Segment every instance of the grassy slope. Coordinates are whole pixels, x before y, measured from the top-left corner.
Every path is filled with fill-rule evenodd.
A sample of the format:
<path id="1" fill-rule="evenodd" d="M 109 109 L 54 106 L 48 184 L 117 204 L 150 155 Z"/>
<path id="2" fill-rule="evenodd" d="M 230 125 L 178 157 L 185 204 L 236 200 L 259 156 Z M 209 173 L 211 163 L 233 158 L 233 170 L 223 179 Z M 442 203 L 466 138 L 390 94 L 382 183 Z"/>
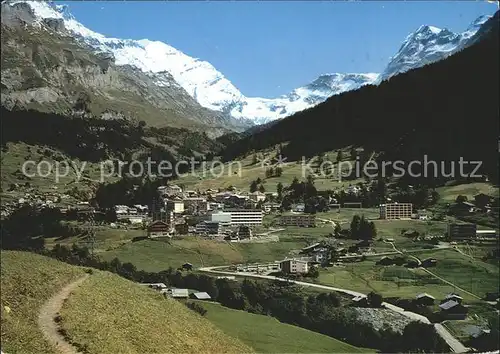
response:
<path id="1" fill-rule="evenodd" d="M 433 257 L 438 260 L 436 268 L 429 268 L 431 272 L 456 285 L 480 297 L 484 296 L 486 292 L 497 292 L 500 285 L 499 274 L 499 266 L 486 263 L 476 259 L 472 259 L 452 250 L 444 250 L 439 252 L 430 252 L 417 255 L 422 259 L 429 257 Z"/>
<path id="2" fill-rule="evenodd" d="M 453 291 L 453 287 L 449 285 L 445 284 L 420 270 L 414 270 L 398 266 L 379 266 L 375 264 L 379 257 L 373 260 L 367 260 L 363 262 L 347 264 L 343 267 L 333 267 L 326 270 L 320 271 L 319 283 L 320 283 L 367 293 L 374 291 L 379 293 L 385 297 L 392 297 L 413 298 L 418 294 L 422 292 L 426 292 L 438 298 L 442 298 L 447 294 Z M 469 298 L 465 294 L 464 298 Z"/>
<path id="3" fill-rule="evenodd" d="M 213 171 L 211 171 L 211 164 L 207 163 L 205 170 L 199 169 L 195 170 L 195 175 L 189 175 L 183 176 L 178 179 L 178 183 L 183 184 L 186 188 L 193 189 L 226 188 L 232 186 L 247 191 L 252 181 L 260 177 L 267 192 L 275 192 L 277 184 L 281 182 L 284 185 L 290 185 L 295 176 L 300 180 L 304 180 L 310 171 L 307 167 L 303 167 L 302 161 L 296 161 L 292 162 L 286 161 L 282 166 L 282 175 L 279 177 L 266 178 L 265 174 L 266 168 L 262 166 L 260 162 L 253 164 L 253 153 L 242 158 L 229 163 L 224 164 L 224 169 L 217 164 L 214 165 Z M 351 184 L 353 185 L 364 180 L 360 179 L 351 181 L 346 181 L 339 178 L 337 172 L 334 173 L 326 172 L 327 165 L 325 164 L 325 171 L 324 176 L 315 179 L 315 185 L 318 190 L 334 190 L 338 188 L 346 188 Z M 276 149 L 270 149 L 265 152 L 267 158 L 272 159 L 276 154 Z M 315 160 L 309 164 L 310 158 L 305 160 L 304 166 L 310 166 L 313 171 L 316 167 Z M 335 161 L 337 152 L 328 152 L 327 155 L 330 161 Z M 349 152 L 345 149 L 344 156 L 348 156 Z M 344 171 L 347 167 L 347 157 L 345 161 Z"/>
<path id="4" fill-rule="evenodd" d="M 2 153 L 1 164 L 2 171 L 1 184 L 3 192 L 2 197 L 8 198 L 10 195 L 16 199 L 24 195 L 25 188 L 9 192 L 8 188 L 11 183 L 15 183 L 22 185 L 27 182 L 33 187 L 42 192 L 56 192 L 53 187 L 57 187 L 57 192 L 63 193 L 75 187 L 84 191 L 91 191 L 91 186 L 100 181 L 100 172 L 98 164 L 80 161 L 76 159 L 72 159 L 56 150 L 47 147 L 35 146 L 22 143 L 7 143 L 8 150 Z M 84 174 L 79 182 L 77 182 L 77 174 L 71 167 L 67 176 L 61 176 L 56 184 L 55 159 L 53 159 L 57 156 L 67 161 L 72 161 L 78 169 L 83 169 Z M 52 173 L 46 177 L 39 176 L 36 169 L 32 164 L 27 166 L 27 173 L 32 175 L 36 173 L 36 177 L 32 178 L 23 175 L 22 170 L 23 164 L 27 161 L 32 161 L 36 164 L 42 160 L 50 162 L 52 169 Z M 41 172 L 43 174 L 47 173 L 46 166 L 42 165 Z M 65 168 L 63 164 L 60 168 L 60 174 L 65 174 Z M 84 179 L 89 178 L 97 182 L 90 182 Z"/>
<path id="5" fill-rule="evenodd" d="M 90 353 L 112 353 L 179 352 L 250 352 L 251 349 L 237 340 L 229 337 L 216 328 L 206 320 L 176 301 L 164 298 L 160 294 L 107 272 L 95 272 L 67 301 L 62 311 L 64 328 L 75 343 L 86 346 Z M 38 310 L 45 301 L 64 285 L 83 275 L 83 269 L 65 264 L 43 256 L 24 252 L 1 251 L 1 260 L 2 350 L 8 353 L 53 353 L 53 349 L 47 344 L 37 326 Z M 5 306 L 12 310 L 7 312 Z"/>
<path id="6" fill-rule="evenodd" d="M 2 350 L 8 353 L 52 353 L 53 350 L 43 337 L 37 326 L 37 320 L 38 310 L 46 300 L 52 296 L 59 288 L 82 275 L 83 270 L 45 257 L 30 253 L 9 251 L 1 251 L 1 303 L 2 307 L 1 318 L 1 334 Z M 5 305 L 12 309 L 8 314 L 5 310 Z"/>
<path id="7" fill-rule="evenodd" d="M 239 339 L 246 344 L 252 347 L 259 353 L 346 353 L 370 352 L 370 350 L 358 348 L 321 334 L 317 333 L 295 326 L 282 323 L 271 317 L 253 314 L 243 311 L 235 310 L 224 307 L 219 304 L 204 302 L 200 304 L 207 310 L 206 318 L 219 327 L 228 334 Z"/>
<path id="8" fill-rule="evenodd" d="M 143 287 L 107 272 L 95 272 L 65 304 L 61 312 L 63 325 L 72 341 L 86 347 L 89 353 L 170 353 L 174 352 L 193 353 L 224 353 L 248 352 L 252 350 L 238 340 L 229 337 L 209 322 L 177 301 L 165 297 L 151 289 Z"/>
<path id="9" fill-rule="evenodd" d="M 151 271 L 160 271 L 172 267 L 176 268 L 186 262 L 190 262 L 196 267 L 214 265 L 261 262 L 269 262 L 282 259 L 293 250 L 297 250 L 307 245 L 306 241 L 302 238 L 295 239 L 291 238 L 286 239 L 282 242 L 256 243 L 239 243 L 219 242 L 191 236 L 168 242 L 160 240 L 144 240 L 125 244 L 115 249 L 99 254 L 103 259 L 110 260 L 116 257 L 125 262 L 131 262 L 140 269 Z"/>
<path id="10" fill-rule="evenodd" d="M 467 196 L 469 200 L 473 200 L 473 197 L 478 194 L 482 193 L 493 196 L 498 196 L 498 188 L 495 188 L 492 184 L 487 183 L 476 182 L 478 183 L 461 184 L 452 186 L 444 186 L 437 189 L 440 196 L 441 201 L 446 202 L 454 202 L 459 195 Z"/>
<path id="11" fill-rule="evenodd" d="M 426 292 L 434 296 L 438 299 L 442 299 L 447 293 L 454 292 L 460 294 L 467 300 L 478 301 L 474 297 L 462 292 L 419 269 L 409 269 L 398 266 L 379 266 L 374 263 L 381 257 L 375 257 L 360 263 L 347 264 L 343 267 L 333 267 L 326 270 L 320 271 L 319 281 L 324 284 L 346 288 L 366 293 L 374 290 L 385 296 L 396 296 L 406 298 L 414 298 L 418 293 Z M 418 258 L 423 259 L 430 257 L 436 258 L 438 262 L 436 268 L 428 268 L 432 273 L 480 297 L 484 296 L 486 292 L 498 291 L 499 283 L 499 270 L 497 266 L 471 259 L 452 250 L 435 250 L 415 254 Z"/>

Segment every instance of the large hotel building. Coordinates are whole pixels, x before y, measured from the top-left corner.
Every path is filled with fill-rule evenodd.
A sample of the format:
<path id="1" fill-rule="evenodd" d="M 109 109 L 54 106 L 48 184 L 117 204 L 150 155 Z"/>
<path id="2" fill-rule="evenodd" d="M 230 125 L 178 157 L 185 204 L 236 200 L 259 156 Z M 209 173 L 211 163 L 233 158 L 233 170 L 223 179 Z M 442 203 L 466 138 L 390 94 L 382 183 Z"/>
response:
<path id="1" fill-rule="evenodd" d="M 412 213 L 412 203 L 392 203 L 388 204 L 380 204 L 380 219 L 411 219 Z"/>
<path id="2" fill-rule="evenodd" d="M 263 211 L 259 209 L 227 209 L 217 213 L 212 213 L 209 220 L 216 222 L 223 222 L 227 223 L 232 226 L 235 225 L 245 225 L 249 226 L 262 225 Z"/>

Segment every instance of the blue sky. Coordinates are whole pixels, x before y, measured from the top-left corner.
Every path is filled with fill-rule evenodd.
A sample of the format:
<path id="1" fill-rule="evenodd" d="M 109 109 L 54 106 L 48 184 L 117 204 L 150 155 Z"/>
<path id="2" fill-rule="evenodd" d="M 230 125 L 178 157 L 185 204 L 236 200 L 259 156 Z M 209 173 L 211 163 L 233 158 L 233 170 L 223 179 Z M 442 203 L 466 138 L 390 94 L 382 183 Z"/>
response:
<path id="1" fill-rule="evenodd" d="M 160 40 L 192 56 L 208 61 L 221 72 L 246 96 L 275 97 L 286 93 L 313 80 L 322 73 L 335 72 L 379 72 L 383 70 L 390 57 L 396 53 L 405 37 L 421 25 L 426 24 L 455 31 L 463 31 L 475 19 L 481 15 L 495 13 L 497 5 L 480 1 L 368 1 L 364 2 L 296 1 L 238 1 L 166 2 L 154 1 L 98 2 L 76 1 L 68 3 L 70 10 L 79 21 L 91 29 L 108 36 L 122 38 Z"/>

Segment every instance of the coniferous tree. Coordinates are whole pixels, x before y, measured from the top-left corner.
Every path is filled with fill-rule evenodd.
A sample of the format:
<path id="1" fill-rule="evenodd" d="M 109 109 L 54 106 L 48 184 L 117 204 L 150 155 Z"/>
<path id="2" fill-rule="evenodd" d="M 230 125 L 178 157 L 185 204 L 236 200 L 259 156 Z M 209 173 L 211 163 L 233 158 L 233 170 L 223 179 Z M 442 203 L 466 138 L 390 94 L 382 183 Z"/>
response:
<path id="1" fill-rule="evenodd" d="M 359 234 L 360 224 L 360 219 L 359 215 L 354 215 L 351 222 L 350 226 L 351 236 L 353 238 L 358 238 Z"/>
<path id="2" fill-rule="evenodd" d="M 339 150 L 337 154 L 337 158 L 336 159 L 337 163 L 341 162 L 343 159 L 343 155 L 342 150 Z"/>
<path id="3" fill-rule="evenodd" d="M 283 196 L 283 185 L 280 181 L 277 185 L 277 188 L 278 200 L 281 200 Z"/>

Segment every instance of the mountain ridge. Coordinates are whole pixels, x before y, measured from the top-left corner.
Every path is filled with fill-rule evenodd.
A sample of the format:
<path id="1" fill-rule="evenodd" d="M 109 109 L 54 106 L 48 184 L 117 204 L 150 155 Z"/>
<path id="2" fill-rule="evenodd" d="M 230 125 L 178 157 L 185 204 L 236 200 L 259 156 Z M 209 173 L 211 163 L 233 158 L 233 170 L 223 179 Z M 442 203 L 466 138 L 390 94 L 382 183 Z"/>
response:
<path id="1" fill-rule="evenodd" d="M 89 29 L 77 21 L 66 5 L 59 5 L 53 2 L 16 1 L 9 4 L 27 4 L 33 11 L 38 22 L 43 22 L 68 33 L 100 54 L 105 53 L 111 57 L 117 67 L 130 65 L 136 67 L 152 80 L 153 84 L 158 87 L 170 87 L 176 84 L 201 106 L 224 116 L 223 123 L 228 123 L 232 130 L 240 130 L 283 118 L 323 102 L 330 96 L 357 89 L 366 85 L 376 85 L 399 73 L 442 59 L 465 46 L 488 16 L 482 16 L 474 21 L 465 32 L 457 33 L 427 25 L 422 26 L 408 36 L 382 73 L 343 73 L 323 74 L 307 84 L 279 97 L 274 98 L 246 97 L 221 73 L 209 62 L 190 56 L 163 42 L 144 39 L 122 39 L 107 37 Z"/>
<path id="2" fill-rule="evenodd" d="M 291 161 L 348 146 L 363 146 L 366 150 L 382 152 L 384 161 L 421 161 L 425 154 L 428 160 L 448 162 L 461 160 L 482 162 L 482 171 L 492 180 L 498 179 L 498 34 L 498 12 L 483 25 L 482 35 L 471 45 L 455 53 L 444 60 L 410 70 L 383 82 L 377 86 L 366 86 L 358 90 L 337 95 L 316 106 L 295 114 L 253 134 L 242 135 L 242 139 L 232 143 L 224 152 L 224 160 L 231 160 L 241 156 L 285 144 L 281 152 Z"/>

